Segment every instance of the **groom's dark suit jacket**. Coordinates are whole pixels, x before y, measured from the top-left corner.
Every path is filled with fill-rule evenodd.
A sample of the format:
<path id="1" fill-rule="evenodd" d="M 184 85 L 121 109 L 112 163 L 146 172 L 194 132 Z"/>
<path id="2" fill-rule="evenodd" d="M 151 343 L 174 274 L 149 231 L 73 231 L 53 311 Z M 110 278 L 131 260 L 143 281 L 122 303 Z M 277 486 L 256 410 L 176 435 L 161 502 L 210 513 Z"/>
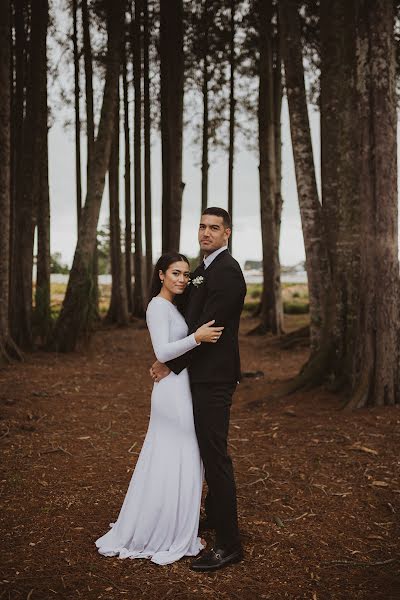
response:
<path id="1" fill-rule="evenodd" d="M 215 319 L 215 326 L 224 326 L 223 332 L 217 343 L 203 343 L 189 352 L 165 364 L 177 375 L 187 366 L 189 369 L 191 383 L 212 382 L 236 382 L 240 380 L 240 360 L 238 340 L 239 321 L 246 293 L 246 286 L 242 271 L 238 263 L 230 254 L 227 249 L 216 256 L 206 270 L 201 264 L 193 274 L 184 311 L 184 316 L 189 328 L 188 334 L 195 332 L 197 328 L 205 323 Z M 200 276 L 204 277 L 204 281 L 196 287 L 193 283 L 193 279 Z"/>

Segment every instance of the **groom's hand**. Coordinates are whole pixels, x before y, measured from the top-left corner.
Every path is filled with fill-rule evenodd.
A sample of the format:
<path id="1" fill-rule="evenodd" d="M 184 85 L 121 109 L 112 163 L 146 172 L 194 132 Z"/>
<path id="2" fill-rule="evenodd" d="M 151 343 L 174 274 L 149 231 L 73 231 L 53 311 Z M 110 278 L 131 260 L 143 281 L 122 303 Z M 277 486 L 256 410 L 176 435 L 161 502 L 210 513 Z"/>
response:
<path id="1" fill-rule="evenodd" d="M 168 376 L 171 371 L 165 364 L 160 362 L 157 359 L 150 369 L 150 374 L 153 380 L 153 381 L 158 382 L 167 376 Z"/>

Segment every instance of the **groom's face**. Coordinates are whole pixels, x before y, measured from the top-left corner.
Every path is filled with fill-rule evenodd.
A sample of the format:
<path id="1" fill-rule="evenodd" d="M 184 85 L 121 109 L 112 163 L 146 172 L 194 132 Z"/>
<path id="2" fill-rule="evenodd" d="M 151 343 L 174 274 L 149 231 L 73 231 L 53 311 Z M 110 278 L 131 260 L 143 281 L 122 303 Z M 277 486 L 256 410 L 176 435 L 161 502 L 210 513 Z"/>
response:
<path id="1" fill-rule="evenodd" d="M 203 254 L 207 256 L 216 250 L 228 244 L 228 240 L 231 232 L 229 228 L 225 227 L 223 218 L 215 215 L 204 214 L 201 218 L 198 237 L 200 248 Z"/>

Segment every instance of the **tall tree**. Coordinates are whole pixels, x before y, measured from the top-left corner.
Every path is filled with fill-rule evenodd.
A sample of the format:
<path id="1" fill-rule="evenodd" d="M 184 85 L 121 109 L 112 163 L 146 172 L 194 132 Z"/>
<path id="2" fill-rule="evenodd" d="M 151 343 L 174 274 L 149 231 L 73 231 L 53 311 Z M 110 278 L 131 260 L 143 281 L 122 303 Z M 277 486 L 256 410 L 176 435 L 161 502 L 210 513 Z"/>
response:
<path id="1" fill-rule="evenodd" d="M 205 0 L 202 9 L 202 22 L 203 26 L 202 31 L 202 86 L 203 108 L 202 141 L 202 160 L 201 205 L 201 215 L 207 207 L 208 203 L 208 183 L 209 161 L 209 67 L 209 24 L 210 0 Z"/>
<path id="2" fill-rule="evenodd" d="M 184 82 L 183 25 L 183 0 L 160 0 L 160 43 L 161 65 L 161 124 L 162 146 L 162 251 L 179 250 L 183 186 L 182 175 L 183 108 Z"/>
<path id="3" fill-rule="evenodd" d="M 300 211 L 305 249 L 310 307 L 310 329 L 311 349 L 314 353 L 320 346 L 322 333 L 327 316 L 327 297 L 330 284 L 330 275 L 321 203 L 319 199 L 315 173 L 304 76 L 300 20 L 298 11 L 299 5 L 298 0 L 282 0 L 279 5 L 279 11 L 282 30 L 286 91 L 288 100 L 293 153 Z"/>
<path id="4" fill-rule="evenodd" d="M 95 141 L 93 163 L 88 183 L 87 195 L 82 215 L 77 244 L 67 289 L 61 312 L 56 326 L 55 341 L 57 348 L 62 351 L 70 351 L 76 348 L 79 337 L 90 329 L 90 290 L 92 285 L 90 265 L 93 259 L 93 254 L 97 230 L 97 226 L 104 187 L 105 176 L 108 168 L 115 117 L 115 112 L 117 100 L 117 89 L 120 68 L 121 42 L 123 38 L 123 26 L 124 4 L 123 0 L 114 0 L 107 3 L 108 25 L 108 48 L 106 62 L 106 73 L 101 114 L 97 137 Z"/>
<path id="5" fill-rule="evenodd" d="M 352 329 L 347 322 L 342 329 L 341 350 L 339 377 L 343 380 L 343 374 L 351 384 L 350 407 L 359 407 L 367 404 L 386 405 L 400 403 L 400 342 L 398 231 L 397 153 L 396 72 L 394 29 L 394 3 L 378 0 L 372 3 L 365 0 L 357 4 L 356 93 L 356 109 L 360 116 L 359 128 L 360 168 L 358 186 L 359 214 L 360 222 L 358 239 L 353 239 L 360 254 L 360 279 L 353 273 L 353 286 L 360 285 L 356 306 L 357 323 L 355 338 L 350 337 Z M 340 237 L 340 247 L 344 249 L 352 230 L 350 221 Z M 351 370 L 348 370 L 347 358 L 351 358 Z M 348 203 L 355 201 L 349 196 L 345 196 Z M 350 310 L 348 320 L 353 316 Z"/>
<path id="6" fill-rule="evenodd" d="M 39 189 L 34 193 L 37 197 L 37 238 L 38 242 L 37 259 L 37 271 L 34 318 L 35 334 L 39 336 L 43 345 L 49 340 L 52 326 L 50 302 L 50 214 L 48 168 L 48 126 L 47 122 L 48 116 L 47 93 L 47 52 L 46 47 L 48 20 L 48 0 L 41 0 L 36 3 L 38 24 L 38 61 L 35 65 L 35 86 L 38 91 L 38 112 L 37 129 L 35 137 L 35 154 L 38 158 L 38 176 L 35 180 Z"/>
<path id="7" fill-rule="evenodd" d="M 141 84 L 142 62 L 142 43 L 141 28 L 142 0 L 135 0 L 135 9 L 133 23 L 133 41 L 132 45 L 133 55 L 134 97 L 134 192 L 135 220 L 134 229 L 135 235 L 134 270 L 133 315 L 140 318 L 144 316 L 143 272 L 142 227 L 142 178 L 141 155 L 141 135 L 142 113 L 142 91 Z"/>
<path id="8" fill-rule="evenodd" d="M 152 236 L 152 201 L 151 178 L 151 110 L 150 87 L 150 32 L 149 9 L 149 0 L 143 0 L 143 73 L 144 93 L 143 97 L 144 119 L 144 194 L 145 216 L 145 242 L 146 264 L 146 288 L 148 289 L 151 279 L 153 267 Z"/>
<path id="9" fill-rule="evenodd" d="M 90 30 L 90 18 L 87 0 L 82 0 L 82 18 L 83 40 L 83 48 L 85 75 L 86 116 L 87 150 L 87 181 L 89 178 L 90 168 L 93 160 L 94 152 L 95 133 L 94 118 L 93 80 L 93 67 L 92 50 Z"/>
<path id="10" fill-rule="evenodd" d="M 128 309 L 129 313 L 132 313 L 133 309 L 132 268 L 132 234 L 131 211 L 131 178 L 130 173 L 131 169 L 130 148 L 129 106 L 127 69 L 127 55 L 129 47 L 128 41 L 126 39 L 123 51 L 123 72 L 122 76 L 123 82 L 124 125 L 125 172 L 125 255 L 125 280 Z"/>
<path id="11" fill-rule="evenodd" d="M 74 67 L 74 96 L 75 118 L 75 160 L 76 182 L 76 203 L 78 230 L 81 213 L 82 205 L 81 163 L 80 125 L 80 57 L 78 45 L 77 5 L 77 0 L 73 0 L 72 4 L 73 16 L 73 45 Z"/>
<path id="12" fill-rule="evenodd" d="M 10 132 L 11 116 L 10 112 L 11 102 L 11 76 L 12 68 L 10 47 L 11 37 L 11 17 L 10 4 L 7 0 L 1 1 L 2 15 L 0 22 L 0 54 L 2 58 L 0 62 L 0 364 L 19 354 L 10 334 L 9 321 L 9 288 L 10 266 L 10 218 L 11 196 L 10 178 L 11 172 L 11 136 Z"/>
<path id="13" fill-rule="evenodd" d="M 24 14 L 25 0 L 14 0 L 14 22 L 15 34 L 14 51 L 15 55 L 14 66 L 14 78 L 12 128 L 12 184 L 10 236 L 10 306 L 15 307 L 14 299 L 18 293 L 16 283 L 17 279 L 16 275 L 17 271 L 15 261 L 18 251 L 16 236 L 17 208 L 21 203 L 23 174 L 23 163 L 21 159 L 24 145 L 24 128 L 26 69 L 27 39 Z M 11 328 L 15 333 L 19 325 L 16 311 L 12 309 L 11 314 Z"/>
<path id="14" fill-rule="evenodd" d="M 280 228 L 283 202 L 282 193 L 282 126 L 281 119 L 283 91 L 282 72 L 281 29 L 279 15 L 279 4 L 277 3 L 274 10 L 275 15 L 276 25 L 273 29 L 272 40 L 273 70 L 273 99 L 274 121 L 275 153 L 276 180 L 275 201 L 276 247 L 275 253 L 279 262 Z"/>
<path id="15" fill-rule="evenodd" d="M 95 129 L 94 116 L 93 79 L 93 66 L 92 49 L 90 29 L 90 18 L 87 0 L 82 0 L 81 8 L 82 12 L 83 48 L 85 76 L 86 117 L 87 153 L 87 174 L 86 181 L 88 181 L 90 176 L 90 171 L 94 155 Z M 91 292 L 92 311 L 99 319 L 99 311 L 98 304 L 99 300 L 98 279 L 98 261 L 97 238 L 93 258 L 93 284 Z"/>
<path id="16" fill-rule="evenodd" d="M 280 334 L 283 329 L 283 312 L 280 279 L 280 269 L 278 247 L 280 214 L 277 210 L 276 203 L 278 185 L 277 180 L 277 163 L 278 159 L 276 149 L 275 124 L 273 63 L 272 42 L 272 18 L 273 10 L 272 1 L 259 0 L 258 5 L 259 40 L 259 88 L 258 111 L 259 137 L 259 167 L 261 223 L 263 254 L 263 292 L 261 300 L 261 323 L 252 333 L 263 333 L 270 331 L 274 334 Z"/>
<path id="17" fill-rule="evenodd" d="M 235 68 L 236 64 L 235 57 L 235 10 L 236 0 L 230 0 L 230 30 L 229 53 L 230 84 L 229 105 L 229 146 L 228 169 L 228 210 L 233 223 L 233 186 L 234 164 L 235 125 Z M 228 243 L 230 251 L 232 248 L 232 233 Z"/>
<path id="18" fill-rule="evenodd" d="M 119 92 L 118 97 L 115 119 L 114 132 L 110 155 L 109 174 L 110 227 L 111 272 L 112 276 L 111 300 L 106 320 L 119 325 L 126 325 L 128 322 L 128 310 L 124 264 L 121 249 L 121 235 L 119 201 L 119 145 L 120 140 L 119 129 L 120 118 L 119 103 Z"/>
<path id="19" fill-rule="evenodd" d="M 330 2 L 323 0 L 321 4 L 321 133 L 323 209 L 332 278 L 329 297 L 328 320 L 320 351 L 310 360 L 292 385 L 292 389 L 310 383 L 317 384 L 328 377 L 334 388 L 347 392 L 349 407 L 400 403 L 399 351 L 400 327 L 398 300 L 399 291 L 396 118 L 394 20 L 393 4 L 384 1 L 351 3 L 341 0 Z"/>
<path id="20" fill-rule="evenodd" d="M 24 119 L 23 126 L 23 144 L 21 148 L 21 155 L 17 157 L 17 161 L 23 164 L 24 168 L 21 174 L 22 179 L 19 190 L 16 195 L 15 216 L 15 226 L 13 250 L 13 266 L 14 276 L 12 280 L 13 285 L 11 309 L 12 313 L 11 323 L 13 336 L 17 344 L 24 349 L 31 349 L 33 345 L 32 316 L 32 280 L 34 233 L 37 221 L 37 212 L 40 201 L 41 187 L 43 132 L 44 113 L 43 108 L 43 85 L 36 85 L 37 79 L 37 70 L 41 60 L 45 58 L 43 37 L 46 33 L 47 11 L 47 4 L 42 0 L 31 5 L 29 41 L 26 70 L 27 75 Z M 46 69 L 44 64 L 41 68 Z"/>

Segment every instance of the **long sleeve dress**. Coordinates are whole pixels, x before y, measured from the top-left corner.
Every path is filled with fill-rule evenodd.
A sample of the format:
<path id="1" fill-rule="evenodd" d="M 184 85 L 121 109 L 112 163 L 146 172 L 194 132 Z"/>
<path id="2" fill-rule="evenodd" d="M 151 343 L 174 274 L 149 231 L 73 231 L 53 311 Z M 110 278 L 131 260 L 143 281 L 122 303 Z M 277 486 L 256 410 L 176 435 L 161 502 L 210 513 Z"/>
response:
<path id="1" fill-rule="evenodd" d="M 186 368 L 178 375 L 172 373 L 154 385 L 151 398 L 151 410 L 148 430 L 117 521 L 110 524 L 111 529 L 95 542 L 100 554 L 122 558 L 147 558 L 158 564 L 169 564 L 185 556 L 196 556 L 203 548 L 198 532 L 203 476 L 203 468 L 194 427 L 192 401 L 188 373 Z M 158 295 L 149 302 L 146 318 L 155 354 L 159 362 L 165 362 L 181 355 L 197 346 L 194 335 L 187 335 L 187 325 L 176 306 Z"/>

